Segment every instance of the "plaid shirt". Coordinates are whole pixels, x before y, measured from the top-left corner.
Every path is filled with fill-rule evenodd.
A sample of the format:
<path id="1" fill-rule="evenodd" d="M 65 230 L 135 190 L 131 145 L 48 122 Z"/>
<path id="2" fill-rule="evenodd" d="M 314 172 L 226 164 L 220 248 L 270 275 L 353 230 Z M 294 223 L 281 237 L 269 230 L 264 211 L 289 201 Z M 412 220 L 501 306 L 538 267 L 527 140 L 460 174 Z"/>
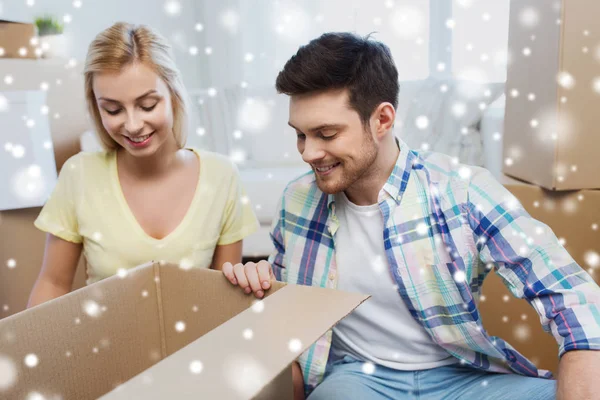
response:
<path id="1" fill-rule="evenodd" d="M 384 221 L 383 239 L 390 272 L 397 284 L 398 292 L 411 314 L 424 328 L 436 343 L 465 364 L 486 371 L 552 378 L 550 371 L 540 370 L 501 338 L 489 336 L 484 329 L 477 306 L 484 278 L 493 267 L 515 297 L 526 299 L 538 313 L 544 329 L 551 332 L 559 344 L 559 355 L 571 350 L 600 349 L 600 290 L 588 274 L 578 265 L 561 245 L 549 227 L 532 218 L 512 195 L 485 169 L 457 164 L 450 157 L 437 153 L 413 151 L 400 141 L 401 150 L 393 171 L 378 195 L 378 205 Z M 339 224 L 336 214 L 334 196 L 323 193 L 316 185 L 314 174 L 310 172 L 291 182 L 284 191 L 271 234 L 276 249 L 269 259 L 277 279 L 288 283 L 337 288 L 337 267 L 335 253 L 335 234 Z M 332 335 L 331 330 L 299 357 L 308 394 L 322 381 L 328 358 Z"/>

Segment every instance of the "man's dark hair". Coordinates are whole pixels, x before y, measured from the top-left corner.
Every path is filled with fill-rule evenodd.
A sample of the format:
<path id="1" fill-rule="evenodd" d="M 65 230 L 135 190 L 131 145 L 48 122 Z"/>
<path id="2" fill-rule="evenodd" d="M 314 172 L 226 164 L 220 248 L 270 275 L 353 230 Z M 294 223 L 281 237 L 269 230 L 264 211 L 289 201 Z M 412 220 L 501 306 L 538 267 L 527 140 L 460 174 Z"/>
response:
<path id="1" fill-rule="evenodd" d="M 292 96 L 331 89 L 349 89 L 349 98 L 350 106 L 357 111 L 363 124 L 367 124 L 373 111 L 381 102 L 390 102 L 396 109 L 399 90 L 398 75 L 390 50 L 385 44 L 372 39 L 345 32 L 339 33 L 326 33 L 299 48 L 296 54 L 289 59 L 276 79 L 276 91 Z"/>

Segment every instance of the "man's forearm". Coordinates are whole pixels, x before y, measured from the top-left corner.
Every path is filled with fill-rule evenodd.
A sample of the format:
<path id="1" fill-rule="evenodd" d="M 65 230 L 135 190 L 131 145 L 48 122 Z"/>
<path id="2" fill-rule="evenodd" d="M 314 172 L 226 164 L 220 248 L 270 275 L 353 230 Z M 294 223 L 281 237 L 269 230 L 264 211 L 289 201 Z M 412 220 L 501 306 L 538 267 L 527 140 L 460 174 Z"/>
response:
<path id="1" fill-rule="evenodd" d="M 569 351 L 562 356 L 559 365 L 557 396 L 557 400 L 588 400 L 600 398 L 600 380 L 598 377 L 598 371 L 600 371 L 600 351 L 586 350 L 580 350 L 576 351 Z"/>

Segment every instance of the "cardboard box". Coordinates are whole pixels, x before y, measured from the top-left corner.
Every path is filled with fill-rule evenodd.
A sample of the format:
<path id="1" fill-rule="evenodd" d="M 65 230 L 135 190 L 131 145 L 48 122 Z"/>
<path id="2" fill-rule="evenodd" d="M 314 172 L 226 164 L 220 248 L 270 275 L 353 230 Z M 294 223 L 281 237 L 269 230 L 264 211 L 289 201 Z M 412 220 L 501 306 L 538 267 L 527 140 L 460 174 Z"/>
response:
<path id="1" fill-rule="evenodd" d="M 507 174 L 549 189 L 561 190 L 600 189 L 600 111 L 600 51 L 598 47 L 600 32 L 597 28 L 597 17 L 600 13 L 600 2 L 587 0 L 533 1 L 535 0 L 511 2 L 508 39 L 509 57 L 506 87 L 506 109 L 503 144 L 505 161 L 503 171 Z"/>
<path id="2" fill-rule="evenodd" d="M 557 237 L 565 240 L 565 248 L 580 266 L 590 273 L 596 282 L 600 282 L 600 276 L 598 255 L 600 251 L 600 191 L 590 191 L 586 190 L 566 192 L 549 191 L 535 186 L 516 182 L 517 183 L 505 183 L 505 187 L 518 199 L 531 216 L 543 222 L 553 230 Z M 552 335 L 543 331 L 537 313 L 526 301 L 514 298 L 498 276 L 491 271 L 484 283 L 482 293 L 485 297 L 480 300 L 479 308 L 484 322 L 484 326 L 490 335 L 497 336 L 507 341 L 540 368 L 551 370 L 556 374 L 558 370 L 558 346 Z"/>
<path id="3" fill-rule="evenodd" d="M 36 28 L 34 24 L 3 20 L 0 20 L 0 48 L 2 48 L 4 52 L 1 58 L 27 58 L 34 59 L 38 57 L 35 52 L 36 48 L 31 42 L 31 39 L 36 37 Z M 21 49 L 25 49 L 25 54 L 21 54 Z"/>
<path id="4" fill-rule="evenodd" d="M 4 399 L 22 399 L 38 393 L 48 399 L 131 399 L 135 398 L 156 399 L 292 399 L 291 363 L 318 338 L 365 300 L 368 296 L 305 286 L 287 285 L 276 282 L 264 300 L 257 302 L 229 283 L 219 271 L 200 269 L 184 270 L 175 265 L 152 263 L 131 270 L 124 276 L 119 274 L 28 310 L 0 320 L 0 396 Z"/>

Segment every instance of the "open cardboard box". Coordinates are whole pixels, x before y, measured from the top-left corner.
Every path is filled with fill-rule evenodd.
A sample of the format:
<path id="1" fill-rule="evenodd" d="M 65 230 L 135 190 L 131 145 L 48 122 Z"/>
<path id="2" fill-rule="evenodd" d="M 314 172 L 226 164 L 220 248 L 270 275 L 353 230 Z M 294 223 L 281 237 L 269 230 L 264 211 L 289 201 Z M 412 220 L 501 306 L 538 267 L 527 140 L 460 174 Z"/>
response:
<path id="1" fill-rule="evenodd" d="M 265 299 L 258 301 L 230 284 L 220 272 L 202 269 L 184 270 L 173 264 L 150 263 L 114 276 L 33 308 L 0 320 L 0 398 L 5 399 L 123 399 L 143 398 L 148 399 L 292 399 L 291 363 L 316 340 L 369 297 L 364 295 L 304 286 L 290 285 L 275 282 Z"/>

